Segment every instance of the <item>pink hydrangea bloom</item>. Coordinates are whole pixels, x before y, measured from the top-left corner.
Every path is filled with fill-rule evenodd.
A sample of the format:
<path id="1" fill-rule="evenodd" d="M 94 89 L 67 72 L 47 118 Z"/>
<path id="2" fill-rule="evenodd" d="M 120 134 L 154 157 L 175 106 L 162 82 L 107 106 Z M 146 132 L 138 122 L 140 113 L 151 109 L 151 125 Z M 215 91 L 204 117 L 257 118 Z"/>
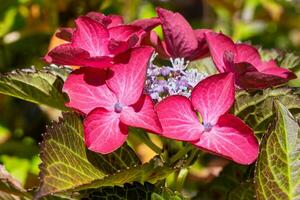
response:
<path id="1" fill-rule="evenodd" d="M 161 8 L 157 8 L 157 13 L 163 30 L 164 40 L 165 41 L 161 41 L 155 32 L 151 32 L 150 38 L 149 39 L 161 57 L 174 58 L 183 58 L 187 60 L 194 60 L 208 55 L 208 47 L 206 43 L 204 33 L 210 30 L 205 29 L 201 29 L 193 30 L 191 26 L 181 14 L 177 13 Z"/>
<path id="2" fill-rule="evenodd" d="M 141 20 L 135 22 L 134 25 L 124 25 L 121 17 L 113 15 L 109 16 L 106 16 L 102 14 L 92 12 L 75 20 L 76 29 L 68 28 L 61 29 L 58 35 L 62 38 L 67 40 L 69 43 L 60 45 L 49 52 L 44 58 L 46 62 L 64 65 L 74 65 L 88 67 L 105 68 L 109 67 L 114 63 L 114 59 L 117 55 L 126 51 L 131 48 L 140 46 L 142 39 L 147 35 L 143 28 L 148 30 L 155 26 L 160 22 L 155 19 L 151 19 L 145 20 L 145 23 Z"/>
<path id="3" fill-rule="evenodd" d="M 154 110 L 154 106 L 151 98 L 147 95 L 143 94 L 144 85 L 148 63 L 153 51 L 152 47 L 138 47 L 130 50 L 120 55 L 118 64 L 113 64 L 110 69 L 106 70 L 102 69 L 84 67 L 74 71 L 69 75 L 62 90 L 67 93 L 70 99 L 67 105 L 85 114 L 84 126 L 85 142 L 88 148 L 93 151 L 105 154 L 112 152 L 121 146 L 127 138 L 128 132 L 128 126 L 143 128 L 156 133 L 161 133 L 161 127 L 157 116 Z"/>
<path id="4" fill-rule="evenodd" d="M 177 95 L 168 97 L 156 105 L 156 110 L 163 129 L 162 135 L 166 137 L 178 140 L 190 142 L 199 148 L 230 159 L 241 164 L 249 164 L 255 161 L 258 155 L 258 144 L 253 132 L 241 119 L 227 113 L 234 101 L 234 77 L 232 73 L 223 73 L 208 77 L 202 81 L 194 88 L 190 99 L 186 97 Z M 200 115 L 202 124 L 197 116 Z"/>
<path id="5" fill-rule="evenodd" d="M 235 83 L 242 88 L 249 89 L 255 89 L 259 88 L 261 89 L 281 84 L 286 82 L 291 79 L 296 78 L 294 73 L 286 69 L 279 67 L 274 60 L 271 60 L 266 62 L 261 60 L 261 58 L 257 50 L 253 46 L 246 44 L 236 44 L 228 37 L 221 33 L 206 32 L 205 34 L 212 58 L 219 72 L 233 72 L 235 76 Z"/>

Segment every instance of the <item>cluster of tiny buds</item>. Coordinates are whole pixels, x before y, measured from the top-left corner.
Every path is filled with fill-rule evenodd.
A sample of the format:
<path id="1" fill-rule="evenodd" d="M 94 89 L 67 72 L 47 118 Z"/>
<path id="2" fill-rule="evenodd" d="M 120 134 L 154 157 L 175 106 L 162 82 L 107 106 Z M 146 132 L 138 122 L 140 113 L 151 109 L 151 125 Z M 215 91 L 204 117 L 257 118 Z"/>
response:
<path id="1" fill-rule="evenodd" d="M 150 95 L 153 100 L 157 102 L 168 96 L 173 95 L 181 95 L 189 97 L 193 88 L 196 84 L 207 76 L 207 74 L 200 72 L 196 69 L 188 69 L 189 61 L 184 61 L 184 58 L 170 58 L 171 66 L 158 66 L 153 63 L 157 55 L 156 53 L 152 55 L 147 72 L 147 77 L 145 87 L 145 92 Z"/>

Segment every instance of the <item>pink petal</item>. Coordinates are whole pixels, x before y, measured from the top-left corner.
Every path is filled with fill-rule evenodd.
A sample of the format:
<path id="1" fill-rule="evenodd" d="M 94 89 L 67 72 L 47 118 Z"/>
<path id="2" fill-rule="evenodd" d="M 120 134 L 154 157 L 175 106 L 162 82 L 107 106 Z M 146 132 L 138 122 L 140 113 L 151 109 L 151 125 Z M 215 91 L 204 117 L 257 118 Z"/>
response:
<path id="1" fill-rule="evenodd" d="M 129 24 L 132 25 L 139 27 L 145 31 L 148 32 L 150 31 L 161 23 L 159 18 L 155 17 L 153 18 L 145 19 L 141 19 L 133 21 L 133 22 Z"/>
<path id="2" fill-rule="evenodd" d="M 221 116 L 216 126 L 212 128 L 209 132 L 204 132 L 201 136 L 199 141 L 193 144 L 200 148 L 216 154 L 223 156 L 232 160 L 238 163 L 247 165 L 253 163 L 257 158 L 259 150 L 258 142 L 257 141 L 252 130 L 242 121 L 238 118 L 230 114 L 226 114 Z"/>
<path id="3" fill-rule="evenodd" d="M 111 22 L 108 26 L 108 28 L 114 27 L 117 26 L 124 24 L 124 20 L 122 16 L 116 15 L 108 15 L 108 16 L 111 20 Z"/>
<path id="4" fill-rule="evenodd" d="M 157 104 L 156 109 L 161 125 L 163 130 L 162 135 L 166 137 L 178 140 L 185 141 L 195 141 L 199 139 L 203 131 L 203 127 L 199 121 L 195 112 L 189 99 L 183 96 L 175 95 L 166 98 Z"/>
<path id="5" fill-rule="evenodd" d="M 108 87 L 117 95 L 119 102 L 125 105 L 131 105 L 137 102 L 141 95 L 143 90 L 146 77 L 146 72 L 148 65 L 149 60 L 153 52 L 153 48 L 149 47 L 141 47 L 137 48 L 134 48 L 127 52 L 122 55 L 118 58 L 120 62 L 112 66 L 110 69 L 107 82 Z"/>
<path id="6" fill-rule="evenodd" d="M 72 45 L 75 47 L 80 48 L 85 50 L 89 53 L 91 57 L 101 56 L 105 55 L 109 55 L 108 48 L 107 50 L 107 45 L 109 37 L 109 34 L 107 29 L 99 23 L 95 21 L 88 17 L 80 17 L 75 21 L 76 25 L 76 29 L 73 35 L 72 40 Z"/>
<path id="7" fill-rule="evenodd" d="M 234 58 L 236 55 L 236 48 L 234 42 L 228 37 L 221 33 L 207 32 L 206 34 L 205 32 L 207 42 L 209 47 L 210 53 L 215 64 L 219 72 L 228 72 L 232 71 L 231 67 L 226 63 L 226 60 L 224 63 L 224 59 L 230 55 Z"/>
<path id="8" fill-rule="evenodd" d="M 194 108 L 199 111 L 202 117 L 204 123 L 209 123 L 213 125 L 217 123 L 219 117 L 228 111 L 232 105 L 234 101 L 234 75 L 231 73 L 222 73 L 224 74 L 219 74 L 211 76 L 198 83 L 193 90 L 191 96 L 192 103 Z"/>
<path id="9" fill-rule="evenodd" d="M 128 131 L 128 127 L 121 123 L 119 119 L 120 115 L 112 111 L 108 111 L 103 108 L 97 108 L 88 114 L 84 121 L 84 129 L 85 143 L 87 147 L 91 150 L 99 153 L 106 154 L 110 153 L 122 146 L 125 141 L 127 137 Z"/>
<path id="10" fill-rule="evenodd" d="M 107 16 L 106 16 L 102 13 L 92 11 L 92 12 L 87 13 L 85 16 L 101 24 L 102 26 L 107 27 L 108 27 L 108 25 L 112 22 L 110 18 Z"/>
<path id="11" fill-rule="evenodd" d="M 85 16 L 90 18 L 96 21 L 102 25 L 103 26 L 108 28 L 124 24 L 122 16 L 116 15 L 109 15 L 107 16 L 101 13 L 97 12 L 89 12 L 89 13 L 85 15 Z"/>
<path id="12" fill-rule="evenodd" d="M 291 79 L 297 78 L 297 76 L 292 72 L 287 69 L 283 68 L 278 66 L 274 60 L 269 60 L 271 61 L 263 62 L 258 66 L 256 67 L 258 71 L 259 71 L 266 74 L 273 75 L 286 79 L 290 80 Z"/>
<path id="13" fill-rule="evenodd" d="M 155 47 L 155 52 L 157 52 L 159 57 L 165 59 L 169 59 L 170 57 L 166 49 L 166 45 L 165 44 L 159 37 L 156 33 L 155 31 L 150 31 L 143 40 L 142 43 L 143 45 L 152 46 L 154 49 Z"/>
<path id="14" fill-rule="evenodd" d="M 49 63 L 54 63 L 60 65 L 72 65 L 90 67 L 102 68 L 106 68 L 112 65 L 112 58 L 107 56 L 91 57 L 89 53 L 86 51 L 82 49 L 73 47 L 71 44 L 63 44 L 61 45 L 56 47 L 49 52 L 44 58 L 45 61 Z"/>
<path id="15" fill-rule="evenodd" d="M 198 42 L 192 28 L 182 15 L 178 13 L 174 13 L 170 11 L 161 8 L 157 8 L 157 12 L 161 22 L 164 35 L 164 40 L 165 40 L 168 53 L 170 54 L 172 58 L 185 58 L 189 57 L 195 53 L 193 52 L 197 49 L 198 45 Z"/>
<path id="16" fill-rule="evenodd" d="M 55 34 L 56 36 L 57 37 L 66 41 L 69 41 L 70 43 L 73 34 L 75 30 L 76 29 L 70 28 L 59 28 L 59 31 Z"/>
<path id="17" fill-rule="evenodd" d="M 67 93 L 70 100 L 67 104 L 67 106 L 75 109 L 80 111 L 85 114 L 87 114 L 94 109 L 98 107 L 103 107 L 109 110 L 114 110 L 114 103 L 118 101 L 114 93 L 109 90 L 105 83 L 107 72 L 103 70 L 92 68 L 81 68 L 74 71 L 70 74 L 65 82 L 63 87 L 63 91 Z"/>
<path id="18" fill-rule="evenodd" d="M 237 76 L 237 80 L 236 82 L 241 88 L 248 89 L 263 89 L 269 87 L 274 86 L 285 83 L 286 82 L 290 79 L 292 79 L 293 75 L 292 72 L 288 72 L 292 74 L 291 75 L 287 75 L 287 78 L 284 78 L 277 75 L 268 74 L 261 72 L 255 71 L 251 71 L 253 72 L 247 72 L 240 76 Z M 283 74 L 282 74 L 283 76 L 285 75 Z"/>
<path id="19" fill-rule="evenodd" d="M 206 41 L 205 33 L 207 33 L 211 31 L 212 30 L 206 29 L 198 29 L 193 31 L 198 41 L 198 48 L 194 51 L 193 55 L 190 56 L 186 59 L 193 60 L 194 60 L 202 58 L 209 55 L 209 50 L 208 45 Z"/>
<path id="20" fill-rule="evenodd" d="M 235 58 L 235 62 L 245 62 L 249 63 L 254 66 L 256 67 L 256 66 L 260 65 L 262 61 L 261 60 L 259 52 L 258 53 L 257 49 L 250 45 L 246 44 L 236 44 L 237 54 L 237 55 Z"/>
<path id="21" fill-rule="evenodd" d="M 143 128 L 151 131 L 155 133 L 161 133 L 161 127 L 156 113 L 154 110 L 154 104 L 149 96 L 145 95 L 141 96 L 141 97 L 138 102 L 133 105 L 132 106 L 123 108 L 122 113 L 121 111 L 121 116 L 120 121 L 129 126 Z"/>
<path id="22" fill-rule="evenodd" d="M 145 32 L 141 29 L 139 27 L 127 25 L 124 25 L 115 27 L 109 29 L 109 34 L 111 39 L 108 46 L 109 51 L 114 54 L 120 53 L 125 51 L 135 46 L 140 44 L 141 41 L 145 34 Z"/>

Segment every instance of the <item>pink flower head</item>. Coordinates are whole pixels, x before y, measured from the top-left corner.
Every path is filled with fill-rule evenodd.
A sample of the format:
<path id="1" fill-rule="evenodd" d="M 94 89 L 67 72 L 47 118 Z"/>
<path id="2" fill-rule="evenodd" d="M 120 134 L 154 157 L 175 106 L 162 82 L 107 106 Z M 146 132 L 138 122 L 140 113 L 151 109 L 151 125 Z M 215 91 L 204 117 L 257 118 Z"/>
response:
<path id="1" fill-rule="evenodd" d="M 124 25 L 124 20 L 122 16 L 116 15 L 107 15 L 107 16 L 102 13 L 96 12 L 90 12 L 85 15 L 85 16 L 99 23 L 103 26 L 107 28 L 110 28 L 118 26 Z M 155 17 L 156 18 L 142 19 L 136 20 L 130 23 L 129 25 L 135 26 L 140 28 L 147 32 L 152 30 L 154 28 L 160 24 L 160 22 L 159 18 Z M 70 42 L 75 29 L 71 28 L 60 28 L 58 33 L 55 33 L 57 37 Z"/>
<path id="2" fill-rule="evenodd" d="M 127 138 L 128 130 L 128 126 L 143 128 L 157 133 L 161 133 L 161 127 L 159 121 L 155 112 L 153 103 L 150 97 L 143 94 L 143 90 L 148 62 L 153 52 L 152 47 L 140 47 L 132 49 L 121 55 L 123 63 L 114 64 L 109 70 L 94 68 L 81 68 L 72 72 L 67 79 L 62 90 L 67 93 L 70 100 L 67 106 L 75 109 L 87 115 L 84 121 L 84 125 L 85 143 L 90 150 L 104 154 L 112 152 L 121 146 Z"/>
<path id="3" fill-rule="evenodd" d="M 241 119 L 227 113 L 234 101 L 234 81 L 232 73 L 223 73 L 211 76 L 198 83 L 192 92 L 191 99 L 177 95 L 168 97 L 156 105 L 156 110 L 163 129 L 162 135 L 169 138 L 190 142 L 201 149 L 223 156 L 241 164 L 249 164 L 255 161 L 258 155 L 258 144 L 253 132 Z M 201 115 L 201 124 L 197 115 Z"/>
<path id="4" fill-rule="evenodd" d="M 146 32 L 138 26 L 128 25 L 122 25 L 114 26 L 122 22 L 119 18 L 110 17 L 109 20 L 100 23 L 100 16 L 96 17 L 94 12 L 91 16 L 84 16 L 80 17 L 75 21 L 76 27 L 75 29 L 65 29 L 60 33 L 66 38 L 70 38 L 70 42 L 59 46 L 50 51 L 45 57 L 45 60 L 50 63 L 65 65 L 74 65 L 88 67 L 105 68 L 112 65 L 114 57 L 119 54 L 126 51 L 131 48 L 139 46 L 142 39 Z"/>
<path id="5" fill-rule="evenodd" d="M 291 79 L 296 78 L 295 74 L 288 70 L 283 68 L 279 67 L 274 60 L 267 61 L 267 62 L 262 61 L 260 56 L 258 52 L 254 47 L 247 44 L 236 44 L 228 37 L 221 33 L 209 32 L 205 34 L 212 58 L 219 72 L 233 72 L 235 76 L 235 83 L 242 88 L 249 89 L 261 88 L 265 88 L 273 86 L 284 83 Z"/>
<path id="6" fill-rule="evenodd" d="M 157 13 L 159 18 L 161 22 L 162 27 L 164 36 L 164 41 L 161 43 L 156 41 L 160 38 L 154 36 L 155 33 L 152 33 L 152 38 L 155 47 L 159 49 L 159 48 L 163 48 L 164 50 L 163 58 L 166 54 L 167 56 L 173 58 L 183 58 L 187 60 L 194 60 L 201 57 L 208 55 L 208 48 L 205 39 L 204 33 L 210 30 L 202 29 L 193 30 L 192 28 L 186 20 L 181 14 L 172 12 L 168 10 L 161 8 L 157 8 Z M 156 45 L 162 45 L 158 47 Z"/>

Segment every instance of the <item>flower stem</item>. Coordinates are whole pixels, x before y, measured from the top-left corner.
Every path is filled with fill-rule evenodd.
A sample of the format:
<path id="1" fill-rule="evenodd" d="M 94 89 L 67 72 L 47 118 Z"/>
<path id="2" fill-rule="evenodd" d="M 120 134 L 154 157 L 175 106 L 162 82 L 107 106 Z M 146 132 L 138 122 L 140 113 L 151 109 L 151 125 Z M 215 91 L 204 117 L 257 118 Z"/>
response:
<path id="1" fill-rule="evenodd" d="M 176 191 L 181 192 L 183 188 L 185 181 L 189 173 L 189 169 L 187 168 L 182 168 L 179 172 L 177 177 L 176 184 Z"/>
<path id="2" fill-rule="evenodd" d="M 156 153 L 156 154 L 161 155 L 162 151 L 160 147 L 159 148 L 156 144 L 155 145 L 152 141 L 148 136 L 146 132 L 142 131 L 136 131 L 136 134 L 141 141 L 145 144 L 152 150 Z"/>
<path id="3" fill-rule="evenodd" d="M 183 148 L 179 151 L 172 157 L 171 158 L 169 163 L 172 165 L 173 164 L 180 159 L 185 156 L 188 152 L 194 148 L 193 146 L 189 145 L 187 147 Z"/>
<path id="4" fill-rule="evenodd" d="M 194 158 L 198 156 L 199 152 L 198 153 L 198 149 L 193 149 L 192 152 L 185 165 L 186 165 L 187 168 L 190 164 L 191 166 L 192 161 L 193 163 Z"/>

